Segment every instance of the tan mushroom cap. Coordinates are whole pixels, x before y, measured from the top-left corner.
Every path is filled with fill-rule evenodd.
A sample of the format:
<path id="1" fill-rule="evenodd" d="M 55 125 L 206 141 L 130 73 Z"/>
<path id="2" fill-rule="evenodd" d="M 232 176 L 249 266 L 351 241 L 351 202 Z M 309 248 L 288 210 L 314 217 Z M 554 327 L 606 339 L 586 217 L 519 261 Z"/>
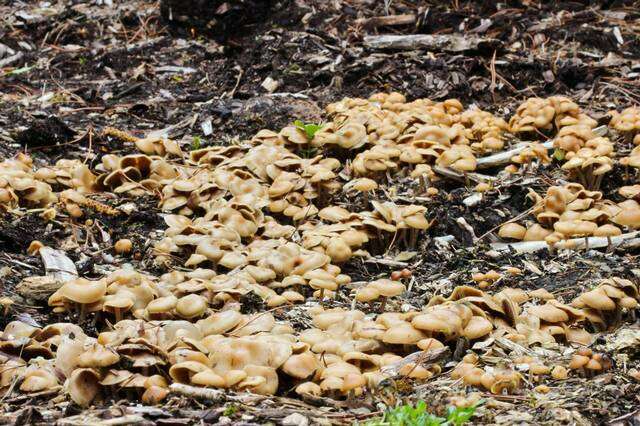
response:
<path id="1" fill-rule="evenodd" d="M 305 301 L 305 297 L 301 294 L 295 291 L 289 290 L 282 292 L 281 296 L 285 298 L 288 302 L 294 303 L 299 302 L 303 302 Z"/>
<path id="2" fill-rule="evenodd" d="M 205 365 L 195 361 L 183 361 L 185 362 L 180 362 L 172 366 L 169 370 L 169 375 L 175 382 L 179 383 L 190 384 L 191 382 L 191 378 L 197 373 L 210 370 L 206 365 Z"/>
<path id="3" fill-rule="evenodd" d="M 247 373 L 243 370 L 228 370 L 224 375 L 225 382 L 227 387 L 233 387 L 247 378 Z"/>
<path id="4" fill-rule="evenodd" d="M 91 281 L 81 278 L 68 282 L 61 287 L 59 291 L 63 297 L 76 303 L 83 304 L 91 304 L 100 301 L 105 294 L 107 286 L 105 280 Z"/>
<path id="5" fill-rule="evenodd" d="M 341 391 L 345 393 L 348 392 L 353 391 L 359 388 L 366 386 L 366 379 L 360 374 L 354 373 L 350 373 L 344 376 Z"/>
<path id="6" fill-rule="evenodd" d="M 158 314 L 171 312 L 175 307 L 178 301 L 177 297 L 173 295 L 165 296 L 153 300 L 147 304 L 146 309 L 150 314 Z"/>
<path id="7" fill-rule="evenodd" d="M 350 183 L 349 187 L 357 191 L 362 192 L 366 192 L 374 190 L 378 188 L 378 184 L 374 180 L 367 178 L 359 178 L 354 180 Z"/>
<path id="8" fill-rule="evenodd" d="M 498 235 L 502 238 L 508 238 L 516 240 L 523 240 L 527 231 L 525 227 L 519 224 L 511 222 L 501 226 L 499 230 Z"/>
<path id="9" fill-rule="evenodd" d="M 418 341 L 417 345 L 421 350 L 426 351 L 432 350 L 439 349 L 444 347 L 444 344 L 439 341 L 439 340 L 432 338 L 428 338 Z"/>
<path id="10" fill-rule="evenodd" d="M 141 401 L 146 404 L 151 405 L 157 405 L 161 403 L 169 394 L 169 389 L 162 387 L 153 385 L 147 388 L 141 397 Z"/>
<path id="11" fill-rule="evenodd" d="M 618 225 L 634 229 L 640 228 L 640 206 L 636 202 L 634 208 L 624 208 L 610 220 Z M 626 200 L 629 201 L 634 201 L 632 200 Z"/>
<path id="12" fill-rule="evenodd" d="M 106 367 L 117 363 L 120 359 L 120 357 L 116 351 L 96 343 L 79 355 L 77 359 L 77 365 L 80 367 Z"/>
<path id="13" fill-rule="evenodd" d="M 247 379 L 244 380 L 237 385 L 240 389 L 245 388 L 255 393 L 263 395 L 274 395 L 278 389 L 279 381 L 275 368 L 256 365 L 246 365 L 244 371 L 248 374 Z M 254 382 L 248 382 L 253 378 L 261 378 L 261 380 Z"/>
<path id="14" fill-rule="evenodd" d="M 295 388 L 295 392 L 299 395 L 310 394 L 308 395 L 319 396 L 323 393 L 322 392 L 321 386 L 313 382 L 304 382 L 299 385 Z"/>
<path id="15" fill-rule="evenodd" d="M 553 232 L 543 227 L 538 224 L 534 224 L 528 228 L 524 236 L 523 241 L 542 241 Z"/>
<path id="16" fill-rule="evenodd" d="M 370 302 L 376 300 L 380 297 L 380 292 L 374 287 L 369 285 L 357 289 L 356 292 L 355 297 L 358 302 Z"/>
<path id="17" fill-rule="evenodd" d="M 320 366 L 314 355 L 308 351 L 290 357 L 282 366 L 282 370 L 289 375 L 301 379 L 309 378 Z"/>
<path id="18" fill-rule="evenodd" d="M 88 368 L 81 368 L 73 371 L 67 383 L 67 391 L 73 401 L 81 407 L 85 407 L 89 406 L 99 392 L 100 388 L 99 380 L 100 380 L 99 374 L 96 370 Z"/>
<path id="19" fill-rule="evenodd" d="M 340 237 L 334 237 L 330 239 L 330 240 L 324 252 L 330 257 L 333 262 L 337 263 L 341 263 L 346 261 L 350 259 L 352 255 L 352 251 L 349 245 Z"/>
<path id="20" fill-rule="evenodd" d="M 463 331 L 463 335 L 470 340 L 473 340 L 484 336 L 490 333 L 493 329 L 493 325 L 490 321 L 483 317 L 477 316 L 473 316 L 469 322 L 466 326 Z"/>
<path id="21" fill-rule="evenodd" d="M 203 297 L 199 295 L 195 294 L 191 294 L 181 297 L 177 302 L 175 308 L 176 312 L 179 316 L 183 318 L 188 319 L 199 317 L 203 315 L 207 309 L 208 305 L 207 300 Z"/>
<path id="22" fill-rule="evenodd" d="M 387 279 L 379 279 L 369 284 L 369 286 L 373 287 L 378 291 L 381 296 L 388 297 L 393 297 L 401 294 L 405 291 L 405 287 L 402 283 L 398 281 L 394 281 Z"/>
<path id="23" fill-rule="evenodd" d="M 217 374 L 211 370 L 205 370 L 194 374 L 191 378 L 191 383 L 195 385 L 207 387 L 212 387 L 219 388 L 226 387 L 226 383 L 225 379 Z"/>
<path id="24" fill-rule="evenodd" d="M 427 337 L 423 332 L 415 328 L 410 323 L 402 322 L 401 323 L 395 324 L 387 330 L 385 332 L 382 339 L 383 342 L 393 344 L 414 344 Z"/>
<path id="25" fill-rule="evenodd" d="M 616 305 L 614 301 L 608 296 L 603 288 L 599 288 L 594 290 L 587 292 L 579 296 L 578 300 L 583 303 L 589 307 L 599 310 L 607 311 L 616 309 Z"/>
<path id="26" fill-rule="evenodd" d="M 58 381 L 53 373 L 44 369 L 38 369 L 27 372 L 24 376 L 24 379 L 19 388 L 23 392 L 38 392 L 49 389 L 59 384 Z"/>
<path id="27" fill-rule="evenodd" d="M 532 306 L 527 310 L 527 314 L 535 316 L 546 322 L 553 323 L 565 322 L 569 320 L 569 315 L 565 311 L 554 306 L 549 303 L 545 303 L 547 304 L 536 306 Z"/>

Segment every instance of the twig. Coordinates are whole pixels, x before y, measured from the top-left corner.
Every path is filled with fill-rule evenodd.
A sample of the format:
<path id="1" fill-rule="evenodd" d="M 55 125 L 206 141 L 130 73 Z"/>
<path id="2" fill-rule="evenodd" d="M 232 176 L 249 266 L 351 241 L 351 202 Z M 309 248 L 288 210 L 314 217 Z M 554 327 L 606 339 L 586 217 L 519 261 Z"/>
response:
<path id="1" fill-rule="evenodd" d="M 454 52 L 461 52 L 471 50 L 475 50 L 482 47 L 496 47 L 500 45 L 500 40 L 477 37 L 467 35 L 441 34 L 432 35 L 422 34 L 411 34 L 409 35 L 377 35 L 365 36 L 364 41 L 364 46 L 373 49 L 408 50 L 424 49 Z"/>
<path id="2" fill-rule="evenodd" d="M 391 26 L 410 25 L 415 23 L 417 19 L 415 15 L 411 14 L 404 14 L 400 15 L 378 16 L 367 18 L 363 18 L 356 20 L 356 24 L 358 24 L 366 28 L 375 28 L 387 26 Z"/>
<path id="3" fill-rule="evenodd" d="M 561 241 L 554 245 L 555 248 L 576 250 L 585 248 L 587 243 L 589 248 L 615 247 L 626 248 L 636 247 L 640 246 L 640 238 L 636 237 L 640 234 L 640 230 L 629 233 L 609 238 L 605 237 L 598 237 L 578 238 Z M 549 247 L 548 243 L 544 241 L 526 241 L 514 243 L 495 243 L 491 244 L 491 248 L 496 251 L 492 257 L 500 257 L 509 253 L 513 250 L 517 253 L 531 253 L 543 250 Z"/>
<path id="4" fill-rule="evenodd" d="M 498 178 L 492 176 L 484 175 L 476 173 L 466 173 L 466 175 L 449 168 L 437 166 L 433 166 L 432 169 L 435 172 L 446 177 L 447 177 L 464 182 L 468 179 L 478 183 L 479 182 L 489 182 L 496 181 Z"/>
<path id="5" fill-rule="evenodd" d="M 490 156 L 479 158 L 476 162 L 476 169 L 480 169 L 489 168 L 506 164 L 510 162 L 512 157 L 520 153 L 529 147 L 529 143 L 523 143 L 516 146 L 516 147 L 510 150 L 501 152 Z M 545 148 L 549 149 L 553 148 L 553 141 L 548 141 L 542 144 Z"/>

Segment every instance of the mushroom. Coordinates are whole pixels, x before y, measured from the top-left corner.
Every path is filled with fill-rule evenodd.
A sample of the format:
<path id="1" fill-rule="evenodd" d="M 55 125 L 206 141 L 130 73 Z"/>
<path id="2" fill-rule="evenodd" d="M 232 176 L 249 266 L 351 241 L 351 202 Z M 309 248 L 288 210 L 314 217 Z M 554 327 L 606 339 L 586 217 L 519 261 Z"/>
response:
<path id="1" fill-rule="evenodd" d="M 295 392 L 299 395 L 304 395 L 306 394 L 314 396 L 319 396 L 322 394 L 322 390 L 320 386 L 315 383 L 311 382 L 305 382 L 300 384 L 295 388 Z"/>
<path id="2" fill-rule="evenodd" d="M 314 355 L 311 352 L 307 351 L 300 354 L 293 355 L 282 365 L 282 369 L 286 374 L 299 379 L 305 379 L 312 375 L 319 367 L 319 365 Z"/>
<path id="3" fill-rule="evenodd" d="M 40 368 L 26 372 L 23 381 L 20 385 L 20 390 L 23 392 L 38 392 L 50 389 L 58 385 L 58 381 L 53 373 L 45 369 Z"/>
<path id="4" fill-rule="evenodd" d="M 484 336 L 490 333 L 493 329 L 493 325 L 490 321 L 483 317 L 477 316 L 473 316 L 467 324 L 464 329 L 462 334 L 469 340 L 474 340 Z"/>
<path id="5" fill-rule="evenodd" d="M 384 313 L 386 302 L 389 297 L 393 297 L 402 294 L 405 290 L 405 286 L 398 281 L 394 281 L 387 279 L 379 279 L 369 284 L 369 286 L 374 288 L 379 294 L 382 298 L 382 302 L 380 307 L 380 311 Z"/>
<path id="6" fill-rule="evenodd" d="M 100 301 L 106 293 L 106 284 L 105 280 L 91 281 L 81 278 L 65 283 L 56 293 L 55 293 L 49 298 L 50 305 L 52 300 L 55 300 L 55 295 L 61 295 L 64 299 L 79 305 L 80 315 L 80 319 L 83 320 L 87 306 Z"/>
<path id="7" fill-rule="evenodd" d="M 195 385 L 207 387 L 223 388 L 227 386 L 225 379 L 217 374 L 211 370 L 205 370 L 194 374 L 191 378 L 191 382 Z"/>
<path id="8" fill-rule="evenodd" d="M 87 407 L 92 403 L 100 390 L 100 378 L 99 374 L 96 370 L 89 368 L 81 368 L 73 371 L 66 384 L 66 388 L 72 400 L 81 407 Z"/>
<path id="9" fill-rule="evenodd" d="M 367 178 L 358 178 L 352 180 L 343 186 L 343 191 L 348 192 L 355 191 L 362 194 L 363 200 L 363 207 L 367 208 L 369 201 L 369 194 L 378 188 L 378 184 L 374 180 Z"/>
<path id="10" fill-rule="evenodd" d="M 498 233 L 501 238 L 507 238 L 517 240 L 524 240 L 527 230 L 524 226 L 518 224 L 513 222 L 509 222 L 501 226 Z"/>
<path id="11" fill-rule="evenodd" d="M 157 405 L 161 403 L 169 394 L 169 389 L 162 387 L 153 385 L 148 387 L 147 387 L 141 397 L 141 401 L 145 404 L 150 405 Z"/>
<path id="12" fill-rule="evenodd" d="M 89 368 L 107 367 L 116 363 L 120 360 L 120 356 L 115 351 L 97 343 L 94 343 L 87 349 L 79 355 L 76 362 L 79 367 L 91 367 Z"/>
<path id="13" fill-rule="evenodd" d="M 200 317 L 207 311 L 208 304 L 205 298 L 199 295 L 195 294 L 190 294 L 180 298 L 177 302 L 175 308 L 176 313 L 182 318 L 187 319 L 191 319 Z"/>

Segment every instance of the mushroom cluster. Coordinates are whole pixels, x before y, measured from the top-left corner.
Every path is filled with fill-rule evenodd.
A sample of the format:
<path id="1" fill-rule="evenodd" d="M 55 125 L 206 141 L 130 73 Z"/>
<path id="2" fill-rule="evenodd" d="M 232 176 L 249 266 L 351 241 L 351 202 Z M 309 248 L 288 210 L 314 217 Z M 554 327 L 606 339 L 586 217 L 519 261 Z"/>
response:
<path id="1" fill-rule="evenodd" d="M 548 98 L 529 98 L 517 108 L 515 115 L 509 120 L 509 126 L 512 133 L 548 132 L 561 129 L 566 126 L 571 126 L 584 123 L 590 127 L 595 127 L 596 122 L 581 112 L 579 106 L 569 98 L 561 96 L 552 96 Z"/>
<path id="2" fill-rule="evenodd" d="M 612 365 L 611 359 L 606 355 L 599 353 L 595 353 L 589 348 L 584 347 L 577 350 L 575 354 L 573 355 L 569 364 L 570 369 L 580 375 L 590 377 L 611 369 Z"/>
<path id="3" fill-rule="evenodd" d="M 24 392 L 34 392 L 61 384 L 76 403 L 86 406 L 96 399 L 125 391 L 148 403 L 158 403 L 167 397 L 171 383 L 273 394 L 279 391 L 281 378 L 286 376 L 288 385 L 293 384 L 297 393 L 348 399 L 374 388 L 387 377 L 389 369 L 413 379 L 424 380 L 442 372 L 439 364 L 423 365 L 403 358 L 415 350 L 438 351 L 463 337 L 472 342 L 497 334 L 525 346 L 561 341 L 587 345 L 593 340 L 586 328 L 604 329 L 635 309 L 640 299 L 637 286 L 630 281 L 618 278 L 607 279 L 566 305 L 544 290 L 526 291 L 508 288 L 494 295 L 466 286 L 458 287 L 446 298 L 436 295 L 421 311 L 385 312 L 373 317 L 361 311 L 313 306 L 306 309 L 313 326 L 296 331 L 290 323 L 276 320 L 269 311 L 242 315 L 237 293 L 245 290 L 237 276 L 216 275 L 214 270 L 199 269 L 186 273 L 175 271 L 164 275 L 158 280 L 131 270 L 118 270 L 101 280 L 91 281 L 81 279 L 67 283 L 50 298 L 55 310 L 76 308 L 79 312 L 102 311 L 117 318 L 113 327 L 94 338 L 85 335 L 77 325 L 64 323 L 50 325 L 42 329 L 16 321 L 7 325 L 0 339 L 0 351 L 8 356 L 2 359 L 2 387 L 9 386 L 16 377 L 24 378 L 20 388 Z M 492 393 L 514 392 L 521 386 L 522 378 L 513 368 L 478 368 L 478 358 L 470 353 L 452 372 L 452 378 L 462 378 L 465 384 L 484 387 Z M 370 288 L 387 298 L 405 288 L 398 282 L 381 278 L 359 289 Z M 551 369 L 534 360 L 516 361 L 527 364 L 530 375 L 562 377 L 558 368 Z M 253 266 L 242 270 L 245 281 L 250 274 L 259 286 L 273 279 L 273 271 Z M 323 278 L 305 275 L 311 284 Z M 608 368 L 606 362 L 601 361 L 601 370 Z"/>
<path id="4" fill-rule="evenodd" d="M 111 127 L 106 127 L 101 134 L 106 137 L 111 137 L 121 141 L 135 144 L 136 148 L 140 151 L 148 155 L 167 156 L 171 156 L 182 157 L 183 153 L 178 143 L 164 136 L 160 136 L 150 135 L 144 138 L 139 138 L 127 132 Z"/>
<path id="5" fill-rule="evenodd" d="M 110 128 L 104 134 L 134 144 L 141 153 L 122 156 L 105 154 L 93 170 L 79 160 L 59 160 L 55 165 L 35 168 L 32 159 L 22 154 L 0 163 L 0 204 L 5 208 L 47 208 L 42 215 L 50 221 L 54 202 L 76 220 L 84 216 L 83 206 L 108 214 L 121 212 L 88 198 L 95 192 L 112 192 L 116 198 L 156 195 L 166 227 L 154 242 L 152 262 L 165 273 L 156 277 L 131 268 L 103 271 L 100 279 L 77 278 L 66 282 L 48 298 L 53 311 L 83 320 L 93 314 L 98 336 L 87 336 L 78 325 L 62 323 L 40 328 L 20 322 L 9 323 L 0 337 L 0 389 L 14 385 L 27 394 L 60 386 L 82 407 L 124 391 L 152 405 L 168 397 L 172 383 L 270 395 L 292 388 L 297 394 L 349 399 L 372 390 L 392 375 L 423 381 L 443 372 L 443 366 L 418 360 L 414 352 L 446 351 L 464 343 L 473 345 L 492 336 L 527 347 L 538 345 L 590 345 L 593 331 L 609 329 L 635 310 L 640 300 L 637 286 L 630 281 L 611 277 L 566 304 L 546 291 L 505 288 L 494 294 L 483 291 L 500 281 L 504 273 L 484 268 L 471 277 L 477 286 L 457 286 L 448 296 L 436 295 L 421 307 L 395 303 L 412 285 L 401 281 L 412 277 L 410 270 L 393 271 L 390 277 L 351 283 L 349 260 L 388 252 L 390 248 L 415 249 L 432 224 L 422 198 L 399 196 L 384 183 L 413 179 L 419 183 L 414 195 L 436 195 L 436 173 L 450 167 L 458 177 L 476 169 L 480 157 L 503 149 L 512 133 L 554 132 L 554 146 L 565 154 L 563 168 L 578 182 L 549 188 L 544 197 L 532 192 L 534 223 L 509 222 L 499 229 L 500 238 L 553 243 L 575 237 L 620 235 L 625 228 L 640 229 L 639 187 L 626 187 L 622 193 L 628 200 L 616 204 L 595 190 L 614 163 L 615 143 L 594 133 L 595 123 L 568 98 L 528 99 L 508 122 L 476 107 L 466 110 L 455 98 L 438 103 L 425 99 L 409 102 L 398 93 L 372 95 L 369 99 L 346 99 L 326 106 L 329 121 L 312 134 L 295 124 L 278 131 L 262 130 L 248 141 L 184 152 L 176 142 L 160 137 L 139 138 Z M 450 375 L 493 393 L 516 392 L 525 382 L 522 370 L 533 376 L 567 377 L 563 366 L 547 367 L 533 357 L 515 359 L 513 365 L 481 366 L 479 357 L 468 354 Z M 519 164 L 551 161 L 545 146 L 532 143 L 511 160 Z M 570 369 L 605 370 L 608 365 L 604 357 L 589 355 L 586 363 Z M 123 237 L 112 246 L 117 254 L 131 253 L 133 242 Z M 627 110 L 612 120 L 612 127 L 632 121 Z M 622 163 L 635 167 L 640 155 L 636 150 Z M 378 312 L 356 310 L 379 301 Z M 29 251 L 34 254 L 41 244 L 32 244 Z M 517 267 L 504 270 L 517 276 Z M 353 289 L 351 310 L 347 294 Z M 492 187 L 477 186 L 478 193 Z"/>
<path id="6" fill-rule="evenodd" d="M 586 190 L 581 184 L 572 183 L 562 186 L 550 186 L 544 198 L 530 189 L 529 195 L 535 204 L 532 212 L 537 222 L 526 226 L 511 222 L 502 225 L 499 231 L 499 236 L 505 239 L 529 241 L 547 241 L 551 246 L 565 239 L 594 236 L 610 238 L 622 234 L 622 228 L 637 229 L 640 225 L 640 212 L 638 203 L 632 199 L 617 203 L 602 198 L 602 192 Z"/>
<path id="7" fill-rule="evenodd" d="M 520 373 L 511 368 L 477 367 L 479 360 L 476 354 L 471 353 L 466 355 L 463 359 L 454 369 L 451 374 L 452 379 L 461 379 L 465 385 L 473 386 L 483 388 L 494 394 L 508 394 L 513 393 L 520 388 L 524 379 Z"/>
<path id="8" fill-rule="evenodd" d="M 634 144 L 639 145 L 640 143 L 640 137 L 638 136 L 640 133 L 640 108 L 636 107 L 629 107 L 619 113 L 616 111 L 611 112 L 612 117 L 609 125 L 613 128 L 633 138 Z"/>
<path id="9" fill-rule="evenodd" d="M 121 157 L 112 154 L 108 154 L 102 157 L 102 161 L 96 168 L 99 174 L 96 180 L 96 185 L 99 189 L 111 191 L 117 194 L 125 193 L 131 196 L 138 196 L 158 190 L 166 183 L 179 177 L 177 170 L 161 157 L 154 157 L 143 154 L 134 154 Z"/>
<path id="10" fill-rule="evenodd" d="M 565 154 L 566 162 L 562 165 L 562 169 L 569 171 L 569 176 L 572 180 L 580 182 L 586 189 L 597 190 L 600 186 L 603 176 L 613 169 L 615 151 L 613 143 L 607 138 L 601 137 L 596 137 L 586 141 L 583 146 L 575 150 L 568 150 Z M 575 149 L 577 147 L 570 147 Z"/>
<path id="11" fill-rule="evenodd" d="M 33 161 L 28 155 L 20 154 L 14 159 L 8 159 L 0 162 L 0 206 L 6 210 L 10 210 L 19 206 L 24 207 L 45 207 L 55 202 L 57 198 L 50 185 L 36 177 L 33 168 Z"/>

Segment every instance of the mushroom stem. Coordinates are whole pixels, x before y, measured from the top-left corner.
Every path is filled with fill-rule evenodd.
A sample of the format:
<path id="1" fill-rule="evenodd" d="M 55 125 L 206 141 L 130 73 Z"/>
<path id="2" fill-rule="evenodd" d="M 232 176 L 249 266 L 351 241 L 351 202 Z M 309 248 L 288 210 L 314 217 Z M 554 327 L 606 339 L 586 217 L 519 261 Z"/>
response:
<path id="1" fill-rule="evenodd" d="M 420 175 L 418 179 L 419 181 L 419 188 L 420 194 L 422 194 L 426 192 L 426 182 L 425 177 L 424 175 Z"/>
<path id="2" fill-rule="evenodd" d="M 589 186 L 585 176 L 582 170 L 578 169 L 578 176 L 581 184 L 586 188 L 590 187 Z"/>
<path id="3" fill-rule="evenodd" d="M 625 169 L 624 173 L 625 177 L 625 182 L 628 182 L 629 180 L 629 169 L 628 165 L 625 164 Z"/>
<path id="4" fill-rule="evenodd" d="M 410 241 L 409 245 L 411 249 L 414 249 L 416 247 L 418 236 L 419 231 L 416 229 L 412 228 L 410 231 Z"/>
<path id="5" fill-rule="evenodd" d="M 593 190 L 597 190 L 600 188 L 602 181 L 604 175 L 598 175 L 595 181 Z"/>
<path id="6" fill-rule="evenodd" d="M 368 208 L 369 202 L 369 198 L 368 191 L 365 191 L 362 193 L 363 197 L 363 207 L 364 209 Z"/>
<path id="7" fill-rule="evenodd" d="M 589 239 L 588 235 L 585 235 L 584 237 L 585 247 L 585 251 L 588 251 L 589 249 Z"/>
<path id="8" fill-rule="evenodd" d="M 120 322 L 122 319 L 122 311 L 121 309 L 116 307 L 114 311 L 115 315 L 115 318 L 116 322 Z"/>
<path id="9" fill-rule="evenodd" d="M 84 304 L 80 304 L 79 313 L 79 321 L 80 323 L 84 321 L 86 312 L 85 311 L 85 306 Z"/>
<path id="10" fill-rule="evenodd" d="M 613 251 L 613 247 L 612 243 L 611 236 L 607 235 L 606 238 L 607 238 L 607 242 L 606 253 L 610 253 Z"/>
<path id="11" fill-rule="evenodd" d="M 383 313 L 385 312 L 385 308 L 387 300 L 387 297 L 383 297 L 380 299 L 382 299 L 380 307 L 380 312 Z"/>
<path id="12" fill-rule="evenodd" d="M 557 253 L 556 252 L 555 244 L 551 243 L 547 243 L 548 247 L 549 254 L 552 256 L 553 256 Z"/>

